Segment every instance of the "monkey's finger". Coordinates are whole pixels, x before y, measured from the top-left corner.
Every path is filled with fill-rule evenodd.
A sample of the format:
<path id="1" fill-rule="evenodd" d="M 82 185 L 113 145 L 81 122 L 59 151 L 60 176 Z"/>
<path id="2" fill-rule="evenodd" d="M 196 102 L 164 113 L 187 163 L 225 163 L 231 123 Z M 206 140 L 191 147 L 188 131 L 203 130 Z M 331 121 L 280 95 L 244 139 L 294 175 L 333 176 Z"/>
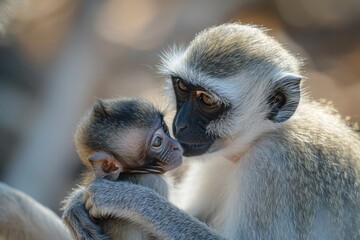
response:
<path id="1" fill-rule="evenodd" d="M 87 191 L 86 191 L 83 196 L 82 201 L 84 203 L 86 203 L 90 197 L 90 193 Z"/>
<path id="2" fill-rule="evenodd" d="M 91 198 L 88 198 L 85 203 L 85 208 L 88 210 L 93 207 L 93 201 L 92 203 Z"/>
<path id="3" fill-rule="evenodd" d="M 97 208 L 92 206 L 92 208 L 91 206 L 88 210 L 89 214 L 92 218 L 99 218 L 101 217 L 99 211 L 97 211 Z"/>
<path id="4" fill-rule="evenodd" d="M 65 218 L 63 219 L 65 224 L 66 224 L 70 231 L 73 238 L 73 239 L 80 240 L 89 240 L 87 239 L 96 240 L 109 240 L 108 236 L 103 235 L 101 227 L 94 223 L 92 220 L 85 211 L 74 211 L 73 213 L 67 214 Z"/>

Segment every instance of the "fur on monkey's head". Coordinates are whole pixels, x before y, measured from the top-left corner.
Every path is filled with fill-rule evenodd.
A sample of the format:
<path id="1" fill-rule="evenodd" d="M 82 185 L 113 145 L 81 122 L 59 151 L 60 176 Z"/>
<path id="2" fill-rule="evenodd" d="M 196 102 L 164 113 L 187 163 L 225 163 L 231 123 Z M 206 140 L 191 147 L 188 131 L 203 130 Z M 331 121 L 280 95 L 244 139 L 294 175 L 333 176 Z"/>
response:
<path id="1" fill-rule="evenodd" d="M 264 29 L 253 26 L 233 23 L 208 28 L 196 35 L 195 39 L 187 46 L 182 48 L 172 48 L 164 53 L 159 71 L 167 77 L 166 91 L 175 106 L 176 97 L 174 91 L 172 77 L 177 77 L 192 85 L 201 87 L 225 105 L 229 106 L 228 110 L 216 119 L 211 121 L 206 127 L 208 133 L 218 139 L 233 138 L 254 138 L 254 133 L 270 129 L 289 119 L 294 113 L 300 100 L 300 83 L 301 78 L 299 74 L 301 63 L 286 50 L 275 40 L 266 34 Z"/>
<path id="2" fill-rule="evenodd" d="M 84 116 L 78 124 L 75 134 L 75 143 L 80 157 L 85 164 L 89 164 L 87 160 L 91 153 L 97 151 L 105 151 L 117 153 L 119 148 L 128 153 L 141 154 L 140 149 L 137 149 L 138 146 L 131 144 L 131 139 L 141 139 L 145 137 L 141 135 L 146 131 L 142 131 L 152 127 L 158 123 L 163 117 L 162 112 L 156 108 L 153 104 L 147 101 L 135 98 L 114 98 L 116 99 L 97 100 L 93 106 Z M 136 156 L 127 156 L 129 157 L 136 158 Z"/>

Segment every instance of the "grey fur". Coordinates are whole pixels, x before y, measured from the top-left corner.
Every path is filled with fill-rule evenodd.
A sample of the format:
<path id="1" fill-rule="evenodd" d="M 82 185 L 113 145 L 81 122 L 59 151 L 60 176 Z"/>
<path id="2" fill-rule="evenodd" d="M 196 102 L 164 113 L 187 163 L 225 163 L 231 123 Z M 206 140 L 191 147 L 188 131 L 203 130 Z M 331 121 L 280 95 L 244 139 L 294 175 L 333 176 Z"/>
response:
<path id="1" fill-rule="evenodd" d="M 180 48 L 174 47 L 164 52 L 159 70 L 164 73 L 171 73 L 173 69 L 169 66 L 179 57 L 184 60 L 186 69 L 190 69 L 195 72 L 200 72 L 211 78 L 226 78 L 235 75 L 241 70 L 245 70 L 250 72 L 255 70 L 261 74 L 265 74 L 275 68 L 280 68 L 287 72 L 298 72 L 301 64 L 276 41 L 265 33 L 266 29 L 262 29 L 254 26 L 234 23 L 230 24 L 225 24 L 208 28 L 196 35 L 195 39 L 185 48 Z M 196 79 L 188 79 L 193 81 Z M 173 72 L 178 74 L 178 71 Z"/>
<path id="2" fill-rule="evenodd" d="M 102 228 L 103 232 L 113 240 L 125 240 L 129 239 L 140 240 L 145 240 L 156 239 L 148 234 L 145 228 L 140 225 L 130 221 L 124 220 L 111 216 L 105 219 L 104 216 L 100 216 L 99 224 Z M 145 187 L 152 189 L 160 195 L 167 199 L 168 197 L 168 188 L 167 183 L 164 178 L 160 175 L 150 174 L 128 174 L 128 181 Z"/>
<path id="3" fill-rule="evenodd" d="M 102 179 L 97 179 L 89 185 L 86 190 L 80 188 L 71 194 L 64 208 L 65 210 L 63 217 L 64 222 L 68 225 L 73 235 L 73 239 L 90 239 L 105 240 L 109 239 L 105 234 L 101 233 L 99 226 L 87 212 L 84 207 L 80 198 L 82 197 L 85 204 L 89 211 L 90 215 L 96 218 L 114 218 L 113 223 L 112 221 L 106 222 L 104 226 L 114 230 L 107 233 L 111 236 L 121 236 L 128 233 L 122 232 L 120 228 L 114 228 L 115 225 L 124 227 L 124 219 L 128 222 L 133 222 L 138 225 L 138 229 L 140 229 L 159 239 L 193 240 L 204 239 L 214 240 L 223 238 L 216 233 L 206 225 L 177 208 L 166 199 L 147 187 L 136 185 L 130 182 L 115 182 Z"/>
<path id="4" fill-rule="evenodd" d="M 43 206 L 27 195 L 0 182 L 0 239 L 5 240 L 49 240 L 47 239 L 60 240 L 71 239 L 70 234 L 57 215 L 49 209 Z"/>
<path id="5" fill-rule="evenodd" d="M 77 127 L 75 135 L 75 142 L 77 147 L 77 151 L 81 159 L 87 159 L 89 156 L 89 151 L 96 151 L 100 150 L 109 152 L 118 153 L 120 138 L 125 136 L 125 132 L 132 129 L 147 129 L 155 122 L 160 120 L 162 113 L 147 101 L 136 98 L 116 98 L 112 99 L 97 100 L 92 108 L 84 116 L 80 121 Z M 100 117 L 104 115 L 108 115 L 107 118 Z M 138 150 L 133 149 L 134 155 Z M 88 161 L 83 161 L 84 163 L 88 165 Z"/>
<path id="6" fill-rule="evenodd" d="M 62 219 L 64 223 L 70 231 L 71 235 L 72 235 L 72 239 L 81 239 L 104 240 L 110 240 L 109 237 L 102 233 L 102 229 L 89 215 L 82 201 L 84 193 L 84 187 L 80 187 L 75 189 L 71 194 L 64 202 Z"/>
<path id="7" fill-rule="evenodd" d="M 191 68 L 198 72 L 202 72 L 210 77 L 221 78 L 229 77 L 235 74 L 241 69 L 248 71 L 256 70 L 259 71 L 280 67 L 290 72 L 295 72 L 299 69 L 298 62 L 293 57 L 283 50 L 280 44 L 275 40 L 265 34 L 265 30 L 251 26 L 236 24 L 226 24 L 210 28 L 199 33 L 186 49 L 185 56 L 187 68 Z"/>
<path id="8" fill-rule="evenodd" d="M 176 239 L 180 240 L 205 239 L 213 240 L 218 239 L 223 239 L 211 229 L 202 223 L 183 212 L 170 203 L 165 198 L 142 186 L 137 186 L 133 184 L 121 182 L 122 183 L 107 182 L 104 180 L 96 180 L 88 188 L 84 198 L 86 206 L 90 209 L 89 211 L 92 216 L 109 216 L 117 218 L 123 218 L 137 222 L 159 239 Z M 122 193 L 114 198 L 114 192 Z"/>

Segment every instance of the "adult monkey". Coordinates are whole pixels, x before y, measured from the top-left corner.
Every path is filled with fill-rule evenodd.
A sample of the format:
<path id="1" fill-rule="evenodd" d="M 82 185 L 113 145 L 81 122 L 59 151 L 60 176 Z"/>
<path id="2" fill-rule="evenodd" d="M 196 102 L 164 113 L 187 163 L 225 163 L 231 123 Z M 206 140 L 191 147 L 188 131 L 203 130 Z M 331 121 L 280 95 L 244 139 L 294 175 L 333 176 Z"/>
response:
<path id="1" fill-rule="evenodd" d="M 360 145 L 359 136 L 326 109 L 308 101 L 302 96 L 300 88 L 299 61 L 291 55 L 277 42 L 268 36 L 259 28 L 234 23 L 209 28 L 197 35 L 187 48 L 170 51 L 164 56 L 161 70 L 168 79 L 167 90 L 177 110 L 173 126 L 174 134 L 183 147 L 185 156 L 202 156 L 204 161 L 190 170 L 182 186 L 183 194 L 179 205 L 192 215 L 212 226 L 220 234 L 217 235 L 149 190 L 129 184 L 115 185 L 111 188 L 100 181 L 96 182 L 87 189 L 84 199 L 85 205 L 94 217 L 109 216 L 131 218 L 135 212 L 133 220 L 142 224 L 159 236 L 166 236 L 170 239 L 214 239 L 224 237 L 230 239 L 360 239 Z M 80 236 L 83 231 L 96 229 L 96 225 L 77 206 L 82 206 L 81 202 L 83 191 L 78 191 L 69 200 L 64 217 L 66 222 L 73 225 Z M 93 239 L 102 239 L 100 234 Z"/>

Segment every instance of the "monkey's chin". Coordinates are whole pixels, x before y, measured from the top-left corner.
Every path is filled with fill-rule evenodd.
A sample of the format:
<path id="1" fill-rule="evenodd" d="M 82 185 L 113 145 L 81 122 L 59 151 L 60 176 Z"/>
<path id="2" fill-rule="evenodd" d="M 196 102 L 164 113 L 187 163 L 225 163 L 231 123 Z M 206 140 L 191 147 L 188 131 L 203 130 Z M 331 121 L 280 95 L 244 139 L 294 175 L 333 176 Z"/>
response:
<path id="1" fill-rule="evenodd" d="M 197 144 L 188 143 L 180 142 L 181 145 L 184 151 L 183 152 L 183 156 L 187 157 L 198 156 L 205 154 L 211 146 L 212 144 L 211 142 L 207 143 Z"/>

